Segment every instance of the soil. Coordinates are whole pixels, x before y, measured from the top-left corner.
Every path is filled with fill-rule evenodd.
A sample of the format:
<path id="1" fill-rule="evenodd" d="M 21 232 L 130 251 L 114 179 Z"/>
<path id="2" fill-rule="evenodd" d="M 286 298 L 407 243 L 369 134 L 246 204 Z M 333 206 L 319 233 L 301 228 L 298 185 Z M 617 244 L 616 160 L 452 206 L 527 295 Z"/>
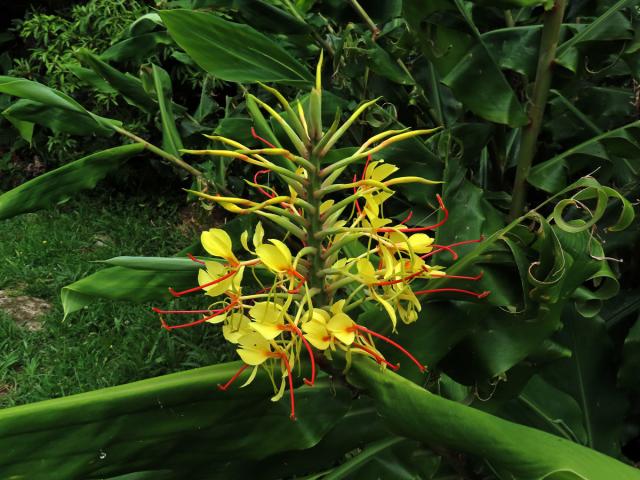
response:
<path id="1" fill-rule="evenodd" d="M 42 299 L 26 296 L 14 296 L 9 292 L 4 290 L 0 290 L 0 310 L 9 315 L 16 323 L 20 327 L 30 331 L 37 331 L 42 329 L 43 325 L 40 319 L 51 307 L 49 303 Z"/>

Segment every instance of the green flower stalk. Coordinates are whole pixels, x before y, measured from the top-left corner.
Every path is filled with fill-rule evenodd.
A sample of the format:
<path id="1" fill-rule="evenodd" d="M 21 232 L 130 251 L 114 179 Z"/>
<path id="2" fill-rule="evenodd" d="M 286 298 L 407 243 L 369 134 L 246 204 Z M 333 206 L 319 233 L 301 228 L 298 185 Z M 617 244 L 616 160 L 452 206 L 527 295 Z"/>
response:
<path id="1" fill-rule="evenodd" d="M 199 291 L 213 300 L 205 310 L 166 310 L 155 308 L 164 327 L 170 330 L 208 323 L 220 325 L 225 339 L 235 345 L 244 366 L 220 389 L 225 390 L 246 370 L 252 368 L 245 386 L 254 379 L 259 368 L 264 368 L 274 383 L 274 402 L 283 397 L 288 386 L 291 405 L 291 418 L 295 419 L 293 372 L 302 355 L 307 356 L 311 367 L 310 377 L 303 381 L 312 387 L 316 377 L 316 358 L 323 355 L 331 359 L 331 352 L 342 350 L 349 361 L 353 354 L 369 357 L 383 368 L 399 369 L 399 365 L 390 363 L 376 346 L 380 341 L 399 349 L 422 373 L 426 368 L 414 356 L 395 341 L 355 321 L 351 313 L 365 302 L 373 302 L 385 310 L 395 333 L 400 323 L 408 324 L 416 321 L 421 308 L 419 296 L 442 292 L 453 292 L 481 298 L 490 293 L 451 288 L 432 290 L 414 290 L 415 281 L 443 277 L 478 281 L 480 276 L 449 276 L 443 268 L 428 263 L 435 253 L 447 251 L 457 257 L 453 248 L 470 241 L 447 246 L 436 245 L 429 233 L 445 223 L 449 214 L 441 198 L 437 198 L 444 219 L 430 226 L 410 227 L 411 216 L 396 224 L 384 215 L 385 204 L 394 194 L 393 186 L 406 183 L 435 184 L 439 182 L 417 177 L 394 177 L 399 168 L 382 160 L 373 160 L 372 155 L 397 142 L 414 137 L 432 134 L 435 130 L 391 130 L 377 134 L 366 141 L 351 155 L 325 167 L 322 161 L 361 114 L 375 104 L 376 100 L 363 103 L 341 126 L 336 122 L 325 132 L 321 120 L 321 57 L 306 113 L 298 101 L 296 112 L 278 90 L 264 86 L 280 103 L 283 114 L 253 96 L 251 100 L 268 112 L 283 129 L 296 151 L 279 148 L 252 132 L 265 148 L 250 149 L 234 140 L 218 136 L 209 138 L 234 149 L 188 150 L 193 155 L 221 155 L 245 162 L 256 168 L 253 180 L 246 182 L 264 196 L 264 202 L 192 191 L 205 201 L 215 203 L 236 214 L 255 213 L 265 221 L 274 223 L 286 232 L 283 238 L 266 239 L 262 222 L 258 223 L 252 236 L 245 230 L 240 239 L 244 252 L 239 258 L 228 234 L 216 228 L 201 233 L 201 243 L 211 258 L 193 260 L 199 263 L 198 286 L 181 292 L 171 291 L 176 298 Z M 199 315 L 195 321 L 171 325 L 166 318 L 180 314 Z M 276 175 L 286 186 L 286 193 L 264 182 L 266 174 Z M 359 163 L 363 164 L 361 172 L 349 179 L 340 180 L 346 168 Z M 364 253 L 350 257 L 346 246 L 359 241 Z M 270 282 L 252 288 L 256 279 L 271 278 Z M 289 168 L 278 161 L 286 158 Z"/>

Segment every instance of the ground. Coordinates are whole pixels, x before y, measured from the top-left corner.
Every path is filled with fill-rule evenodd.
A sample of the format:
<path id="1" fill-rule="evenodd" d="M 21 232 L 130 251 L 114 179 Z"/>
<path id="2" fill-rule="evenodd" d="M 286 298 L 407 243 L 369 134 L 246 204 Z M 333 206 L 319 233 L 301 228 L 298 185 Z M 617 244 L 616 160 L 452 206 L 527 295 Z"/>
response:
<path id="1" fill-rule="evenodd" d="M 92 193 L 55 209 L 26 215 L 3 222 L 0 231 L 0 329 L 0 407 L 22 404 L 124 383 L 167 373 L 225 361 L 231 353 L 221 340 L 218 331 L 208 325 L 186 331 L 167 332 L 161 329 L 157 318 L 147 305 L 101 301 L 64 319 L 59 294 L 62 287 L 104 267 L 95 261 L 122 255 L 173 255 L 198 237 L 193 212 L 164 201 Z"/>

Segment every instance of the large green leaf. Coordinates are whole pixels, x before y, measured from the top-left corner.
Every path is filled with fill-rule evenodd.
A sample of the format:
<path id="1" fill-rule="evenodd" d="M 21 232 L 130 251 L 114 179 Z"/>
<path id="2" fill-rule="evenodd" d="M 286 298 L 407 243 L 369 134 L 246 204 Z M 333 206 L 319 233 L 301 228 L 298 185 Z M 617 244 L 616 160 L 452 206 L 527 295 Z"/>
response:
<path id="1" fill-rule="evenodd" d="M 260 463 L 271 456 L 286 452 L 293 458 L 298 451 L 313 447 L 347 412 L 351 395 L 346 387 L 332 384 L 327 380 L 319 380 L 314 387 L 303 387 L 296 389 L 297 422 L 289 420 L 289 402 L 270 402 L 271 383 L 261 374 L 252 385 L 240 390 L 233 388 L 226 392 L 218 391 L 215 385 L 225 383 L 239 367 L 239 362 L 197 369 L 88 393 L 13 408 L 0 411 L 0 445 L 4 454 L 0 457 L 0 477 L 41 480 L 101 479 L 137 473 L 141 476 L 126 476 L 122 478 L 157 478 L 180 479 L 249 478 L 219 474 L 233 464 L 242 466 L 243 462 L 251 462 L 255 470 L 250 476 L 260 476 Z M 238 382 L 249 377 L 246 371 Z"/>
<path id="2" fill-rule="evenodd" d="M 603 133 L 577 145 L 550 159 L 533 166 L 527 179 L 530 184 L 544 191 L 553 193 L 567 185 L 567 171 L 574 171 L 581 167 L 593 170 L 594 166 L 594 159 L 600 164 L 608 164 L 614 158 L 620 162 L 630 162 L 631 170 L 639 170 L 638 160 L 640 156 L 640 121 L 635 121 L 616 129 Z M 574 167 L 571 162 L 577 162 Z"/>
<path id="3" fill-rule="evenodd" d="M 389 428 L 401 435 L 418 440 L 430 445 L 449 448 L 483 458 L 507 477 L 522 480 L 552 479 L 557 480 L 640 480 L 640 471 L 600 453 L 569 441 L 544 432 L 507 421 L 456 402 L 437 396 L 388 370 L 382 371 L 373 362 L 357 358 L 353 363 L 347 378 L 355 385 L 364 389 L 374 400 L 379 411 Z"/>
<path id="4" fill-rule="evenodd" d="M 166 10 L 159 13 L 171 36 L 182 49 L 204 70 L 221 79 L 234 82 L 274 82 L 295 85 L 306 85 L 312 83 L 312 77 L 306 68 L 278 44 L 258 31 L 248 26 L 227 21 L 217 16 L 202 12 L 183 10 Z"/>
<path id="5" fill-rule="evenodd" d="M 180 151 L 183 147 L 182 140 L 176 126 L 175 118 L 172 103 L 172 97 L 173 93 L 171 79 L 166 71 L 154 64 L 151 65 L 150 79 L 154 89 L 156 98 L 159 106 L 162 129 L 163 141 L 162 140 L 163 149 L 178 157 L 182 156 Z"/>
<path id="6" fill-rule="evenodd" d="M 487 120 L 515 127 L 526 125 L 528 118 L 516 95 L 503 74 L 490 47 L 480 33 L 473 20 L 467 4 L 457 0 L 442 0 L 426 3 L 417 0 L 403 1 L 403 15 L 418 38 L 422 50 L 435 66 L 443 83 L 452 89 L 455 97 L 474 113 Z M 446 22 L 441 21 L 444 16 L 450 19 Z"/>
<path id="7" fill-rule="evenodd" d="M 35 211 L 46 208 L 66 200 L 79 191 L 92 188 L 110 172 L 115 170 L 130 158 L 145 148 L 139 144 L 132 144 L 101 151 L 72 162 L 29 181 L 5 193 L 0 196 L 0 219 L 5 219 L 21 214 Z"/>
<path id="8" fill-rule="evenodd" d="M 177 257 L 117 257 L 104 262 L 115 266 L 101 270 L 64 287 L 61 292 L 62 305 L 66 316 L 100 299 L 122 300 L 140 303 L 163 300 L 171 297 L 169 289 L 183 290 L 197 285 L 197 270 L 199 266 L 191 260 Z M 239 239 L 242 231 L 249 230 L 255 219 L 251 216 L 240 216 L 224 225 L 224 229 L 231 235 L 236 249 L 241 248 Z M 188 247 L 177 255 L 198 254 L 200 249 L 199 243 Z"/>
<path id="9" fill-rule="evenodd" d="M 80 119 L 94 124 L 93 127 L 102 134 L 109 134 L 112 130 L 112 125 L 120 125 L 120 122 L 113 120 L 100 117 L 88 111 L 72 98 L 63 93 L 36 82 L 20 78 L 4 76 L 0 76 L 0 93 L 4 93 L 16 97 L 31 101 L 49 108 L 53 113 L 53 115 L 61 115 L 55 111 L 67 112 L 71 114 L 75 114 L 76 121 Z M 43 117 L 44 121 L 48 120 Z"/>
<path id="10" fill-rule="evenodd" d="M 84 49 L 76 53 L 79 59 L 101 77 L 114 89 L 123 96 L 126 101 L 130 104 L 138 107 L 144 111 L 149 113 L 153 113 L 157 110 L 157 106 L 151 97 L 145 91 L 140 80 L 127 73 L 123 73 L 108 64 L 99 57 L 88 50 Z"/>
<path id="11" fill-rule="evenodd" d="M 621 385 L 633 389 L 640 389 L 638 381 L 638 373 L 640 370 L 640 321 L 637 320 L 629 331 L 624 341 L 623 354 L 623 361 L 618 374 L 618 380 Z"/>
<path id="12" fill-rule="evenodd" d="M 546 370 L 545 375 L 556 387 L 572 396 L 580 404 L 586 436 L 586 445 L 611 455 L 620 456 L 620 436 L 627 405 L 623 394 L 615 388 L 616 382 L 616 373 L 613 363 L 613 345 L 608 335 L 603 321 L 600 317 L 588 318 L 583 317 L 566 308 L 563 316 L 564 328 L 560 336 L 562 343 L 572 350 L 572 357 L 555 363 Z"/>

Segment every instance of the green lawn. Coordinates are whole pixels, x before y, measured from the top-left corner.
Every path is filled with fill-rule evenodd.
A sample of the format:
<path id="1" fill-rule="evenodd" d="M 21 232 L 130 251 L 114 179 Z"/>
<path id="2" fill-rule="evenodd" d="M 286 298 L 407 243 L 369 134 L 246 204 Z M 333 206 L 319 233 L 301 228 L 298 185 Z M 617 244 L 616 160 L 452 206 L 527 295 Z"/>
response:
<path id="1" fill-rule="evenodd" d="M 0 407 L 11 406 L 105 387 L 227 360 L 231 352 L 223 343 L 217 329 L 207 325 L 191 329 L 167 332 L 160 328 L 158 318 L 147 305 L 102 301 L 71 315 L 64 322 L 59 296 L 62 287 L 104 266 L 90 262 L 120 255 L 172 255 L 192 242 L 197 233 L 193 226 L 185 226 L 184 217 L 177 207 L 144 198 L 110 197 L 106 194 L 92 194 L 77 199 L 57 209 L 19 217 L 0 223 L 0 289 L 14 296 L 26 295 L 41 298 L 51 303 L 53 307 L 42 317 L 43 329 L 33 332 L 17 326 L 14 319 L 0 312 Z"/>

